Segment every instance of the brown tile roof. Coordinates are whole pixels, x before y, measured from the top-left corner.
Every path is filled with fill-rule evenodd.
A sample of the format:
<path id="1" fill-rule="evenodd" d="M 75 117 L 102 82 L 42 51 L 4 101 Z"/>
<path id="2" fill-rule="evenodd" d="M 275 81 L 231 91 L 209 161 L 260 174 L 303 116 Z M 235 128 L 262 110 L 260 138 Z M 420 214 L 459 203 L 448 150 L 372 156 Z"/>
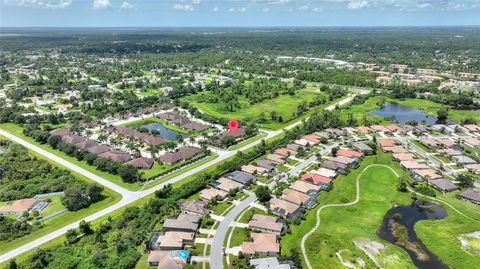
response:
<path id="1" fill-rule="evenodd" d="M 172 152 L 168 152 L 162 156 L 160 158 L 161 161 L 167 163 L 174 163 L 192 158 L 193 157 L 200 152 L 200 150 L 196 148 L 190 147 L 183 147 L 176 150 L 178 151 Z"/>
<path id="2" fill-rule="evenodd" d="M 280 252 L 280 246 L 277 240 L 277 235 L 273 234 L 263 233 L 251 233 L 251 237 L 253 240 L 253 242 L 243 242 L 241 246 L 242 252 L 248 255 L 253 255 L 258 253 L 260 254 L 264 253 L 269 253 L 271 254 Z"/>
<path id="3" fill-rule="evenodd" d="M 282 190 L 282 194 L 281 198 L 287 201 L 300 205 L 306 204 L 311 197 L 308 195 L 292 189 L 287 189 L 289 188 Z"/>
<path id="4" fill-rule="evenodd" d="M 157 115 L 158 118 L 161 118 L 173 123 L 181 125 L 184 124 L 190 123 L 190 120 L 178 114 L 169 112 L 165 112 Z"/>
<path id="5" fill-rule="evenodd" d="M 223 199 L 228 193 L 222 190 L 210 188 L 209 189 L 205 189 L 200 192 L 200 195 L 201 199 L 209 201 L 210 200 L 214 198 L 218 197 L 221 199 Z"/>
<path id="6" fill-rule="evenodd" d="M 75 144 L 76 147 L 83 150 L 87 150 L 88 148 L 95 147 L 99 145 L 96 141 L 90 140 L 85 140 Z"/>
<path id="7" fill-rule="evenodd" d="M 377 140 L 377 143 L 382 147 L 392 147 L 396 145 L 396 141 L 392 139 L 381 139 Z"/>
<path id="8" fill-rule="evenodd" d="M 296 211 L 301 207 L 298 205 L 276 197 L 272 197 L 270 201 L 270 208 L 275 212 L 279 213 L 284 216 L 288 216 Z"/>
<path id="9" fill-rule="evenodd" d="M 194 201 L 189 201 L 184 203 L 181 205 L 181 209 L 186 212 L 195 213 L 201 215 L 203 215 L 208 214 L 209 210 L 207 208 L 207 203 L 203 201 L 199 200 L 192 200 Z"/>
<path id="10" fill-rule="evenodd" d="M 100 154 L 97 156 L 104 158 L 110 159 L 116 162 L 121 163 L 128 162 L 126 161 L 130 160 L 130 155 L 127 153 L 120 151 L 116 150 L 112 150 Z"/>
<path id="11" fill-rule="evenodd" d="M 254 214 L 251 220 L 249 221 L 248 225 L 250 229 L 254 229 L 270 231 L 280 234 L 283 228 L 283 223 L 279 222 L 278 223 L 278 218 L 274 217 L 257 214 Z"/>
<path id="12" fill-rule="evenodd" d="M 196 122 L 191 122 L 189 123 L 188 123 L 181 125 L 182 128 L 193 131 L 200 132 L 204 131 L 210 128 L 208 125 L 203 124 Z"/>
<path id="13" fill-rule="evenodd" d="M 86 149 L 88 152 L 93 154 L 98 155 L 105 152 L 113 150 L 111 148 L 105 145 L 101 144 L 98 145 L 93 147 L 91 147 Z"/>
<path id="14" fill-rule="evenodd" d="M 150 158 L 145 157 L 141 157 L 131 160 L 126 163 L 140 169 L 149 169 L 153 166 L 154 162 L 154 160 Z"/>
<path id="15" fill-rule="evenodd" d="M 297 152 L 293 150 L 286 148 L 279 148 L 275 150 L 275 154 L 281 155 L 284 156 L 296 156 Z"/>
<path id="16" fill-rule="evenodd" d="M 337 153 L 335 154 L 338 156 L 342 156 L 350 158 L 359 158 L 363 157 L 364 154 L 361 152 L 354 151 L 345 149 L 338 149 Z"/>
<path id="17" fill-rule="evenodd" d="M 478 203 L 480 202 L 480 191 L 478 190 L 472 189 L 468 189 L 466 190 L 459 195 L 462 197 L 462 198 L 474 201 Z"/>
<path id="18" fill-rule="evenodd" d="M 307 194 L 312 191 L 317 191 L 317 193 L 320 189 L 320 187 L 316 185 L 301 180 L 297 180 L 297 181 L 292 184 L 291 184 L 289 188 L 296 191 L 306 194 Z M 327 179 L 330 180 L 332 179 Z"/>

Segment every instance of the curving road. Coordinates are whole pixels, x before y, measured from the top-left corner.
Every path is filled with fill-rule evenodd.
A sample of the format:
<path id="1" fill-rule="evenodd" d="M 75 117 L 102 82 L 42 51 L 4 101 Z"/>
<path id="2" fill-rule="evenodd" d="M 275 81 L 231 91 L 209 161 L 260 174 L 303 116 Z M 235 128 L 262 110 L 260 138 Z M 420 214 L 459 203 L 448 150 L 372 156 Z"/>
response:
<path id="1" fill-rule="evenodd" d="M 399 176 L 396 171 L 392 168 L 388 166 L 380 164 L 373 164 L 364 168 L 364 169 L 356 178 L 356 196 L 354 201 L 346 203 L 338 204 L 329 204 L 322 206 L 317 210 L 316 215 L 316 225 L 307 233 L 302 237 L 301 244 L 301 249 L 305 262 L 307 265 L 308 269 L 314 269 L 311 265 L 305 250 L 305 243 L 307 239 L 320 225 L 320 214 L 323 209 L 331 207 L 344 207 L 354 205 L 358 203 L 360 199 L 360 178 L 364 173 L 368 169 L 375 166 L 381 166 L 390 169 L 398 178 Z"/>
<path id="2" fill-rule="evenodd" d="M 202 165 L 191 169 L 182 174 L 172 178 L 164 182 L 149 189 L 135 192 L 126 189 L 116 184 L 86 170 L 33 144 L 18 137 L 10 133 L 0 129 L 0 134 L 15 142 L 20 144 L 76 172 L 81 174 L 90 179 L 122 195 L 122 199 L 117 203 L 92 214 L 82 219 L 88 222 L 107 215 L 135 201 L 151 194 L 167 185 L 180 181 L 192 175 L 235 155 L 239 151 L 243 151 L 260 144 L 263 139 L 266 140 L 282 133 L 283 130 L 272 131 L 260 130 L 268 134 L 261 140 L 257 140 L 242 147 L 236 150 L 230 151 L 218 151 L 219 157 Z M 31 250 L 55 238 L 64 234 L 70 229 L 77 228 L 81 220 L 67 225 L 15 249 L 0 255 L 0 263 L 5 262 L 21 254 Z M 346 98 L 325 108 L 327 110 L 333 110 L 338 105 L 340 106 L 349 103 L 357 94 L 352 94 Z M 284 128 L 291 129 L 303 122 L 298 121 Z M 364 94 L 368 92 L 361 92 L 359 94 Z M 223 242 L 220 244 L 223 246 Z"/>
<path id="3" fill-rule="evenodd" d="M 230 211 L 228 213 L 220 223 L 220 224 L 216 230 L 211 246 L 210 263 L 210 268 L 215 269 L 223 269 L 223 248 L 225 240 L 228 230 L 230 226 L 235 220 L 236 216 L 240 214 L 244 209 L 248 207 L 250 203 L 254 202 L 258 198 L 253 194 L 249 194 L 249 197 L 238 204 Z"/>

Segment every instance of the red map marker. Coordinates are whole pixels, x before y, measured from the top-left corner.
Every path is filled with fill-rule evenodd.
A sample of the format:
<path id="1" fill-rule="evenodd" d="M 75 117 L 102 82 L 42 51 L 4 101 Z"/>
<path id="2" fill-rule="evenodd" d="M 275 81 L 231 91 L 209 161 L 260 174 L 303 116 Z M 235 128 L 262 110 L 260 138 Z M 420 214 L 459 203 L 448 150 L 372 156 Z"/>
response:
<path id="1" fill-rule="evenodd" d="M 238 128 L 238 121 L 233 119 L 231 119 L 230 121 L 229 119 L 228 125 L 230 132 L 230 133 L 234 133 Z"/>

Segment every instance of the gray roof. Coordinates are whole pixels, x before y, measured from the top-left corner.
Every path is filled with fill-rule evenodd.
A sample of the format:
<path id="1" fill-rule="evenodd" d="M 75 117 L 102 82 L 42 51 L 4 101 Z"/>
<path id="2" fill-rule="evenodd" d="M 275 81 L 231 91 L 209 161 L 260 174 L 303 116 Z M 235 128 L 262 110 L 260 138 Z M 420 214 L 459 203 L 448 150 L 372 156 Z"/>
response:
<path id="1" fill-rule="evenodd" d="M 472 189 L 468 189 L 466 190 L 460 194 L 460 196 L 466 199 L 478 202 L 480 202 L 480 191 L 478 190 Z"/>
<path id="2" fill-rule="evenodd" d="M 164 224 L 163 225 L 164 230 L 173 230 L 186 231 L 184 230 L 192 231 L 196 231 L 199 225 L 200 217 L 197 215 L 186 213 L 182 213 L 176 218 L 169 219 L 165 220 Z"/>
<path id="3" fill-rule="evenodd" d="M 476 162 L 476 161 L 469 157 L 464 155 L 459 155 L 461 156 L 453 156 L 452 159 L 453 159 L 457 162 L 463 164 L 475 164 Z"/>
<path id="4" fill-rule="evenodd" d="M 244 185 L 246 185 L 255 180 L 257 178 L 253 175 L 242 171 L 237 170 L 225 176 L 230 179 L 240 183 Z"/>
<path id="5" fill-rule="evenodd" d="M 427 181 L 436 188 L 442 191 L 453 191 L 457 189 L 457 186 L 453 183 L 450 181 L 446 179 L 441 178 L 439 179 L 431 180 Z"/>
<path id="6" fill-rule="evenodd" d="M 336 171 L 340 170 L 344 170 L 344 171 L 348 170 L 348 165 L 344 164 L 329 160 L 325 160 L 321 165 L 321 167 L 334 170 Z"/>
<path id="7" fill-rule="evenodd" d="M 266 159 L 261 159 L 263 160 L 260 160 L 256 162 L 257 166 L 265 168 L 269 170 L 273 169 L 274 168 L 276 164 L 271 161 Z"/>
<path id="8" fill-rule="evenodd" d="M 253 268 L 257 269 L 289 269 L 291 268 L 289 264 L 280 264 L 277 258 L 275 257 L 269 257 L 267 258 L 251 259 L 250 261 L 250 265 L 255 267 Z"/>
<path id="9" fill-rule="evenodd" d="M 372 151 L 373 149 L 369 146 L 363 143 L 357 143 L 353 145 L 354 148 L 361 151 Z"/>

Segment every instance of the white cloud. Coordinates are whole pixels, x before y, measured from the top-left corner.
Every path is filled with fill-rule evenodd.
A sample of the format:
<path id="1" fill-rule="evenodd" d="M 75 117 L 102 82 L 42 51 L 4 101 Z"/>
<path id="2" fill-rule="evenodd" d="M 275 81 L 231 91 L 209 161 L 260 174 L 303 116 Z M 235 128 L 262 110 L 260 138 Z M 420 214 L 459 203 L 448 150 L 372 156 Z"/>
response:
<path id="1" fill-rule="evenodd" d="M 121 6 L 121 9 L 133 9 L 134 7 L 132 4 L 126 1 L 124 1 Z"/>
<path id="2" fill-rule="evenodd" d="M 318 12 L 317 13 L 323 12 L 323 9 L 318 7 L 316 7 L 312 8 L 313 13 L 314 12 Z"/>
<path id="3" fill-rule="evenodd" d="M 349 10 L 350 9 L 360 9 L 365 7 L 368 6 L 368 2 L 365 0 L 357 0 L 353 1 L 350 1 L 347 6 Z"/>
<path id="4" fill-rule="evenodd" d="M 216 12 L 220 11 L 219 10 L 218 6 L 215 6 L 212 10 L 212 11 Z"/>
<path id="5" fill-rule="evenodd" d="M 192 5 L 186 4 L 174 4 L 173 7 L 173 9 L 184 11 L 194 11 L 194 7 Z"/>
<path id="6" fill-rule="evenodd" d="M 93 9 L 98 10 L 106 9 L 110 7 L 111 7 L 110 1 L 108 0 L 94 0 L 93 3 Z"/>
<path id="7" fill-rule="evenodd" d="M 200 0 L 193 0 L 192 3 L 194 5 L 200 5 L 202 1 Z"/>
<path id="8" fill-rule="evenodd" d="M 299 7 L 298 6 L 298 10 L 302 11 L 306 11 L 309 10 L 309 6 L 307 5 L 303 5 Z"/>
<path id="9" fill-rule="evenodd" d="M 265 8 L 263 8 L 262 11 L 266 13 L 270 11 L 272 9 L 267 7 Z"/>
<path id="10" fill-rule="evenodd" d="M 246 7 L 232 8 L 234 7 L 228 9 L 229 12 L 245 12 L 247 10 Z"/>
<path id="11" fill-rule="evenodd" d="M 65 9 L 69 7 L 72 3 L 72 0 L 6 0 L 2 1 L 7 5 L 11 5 L 21 7 L 39 8 L 48 9 Z"/>

